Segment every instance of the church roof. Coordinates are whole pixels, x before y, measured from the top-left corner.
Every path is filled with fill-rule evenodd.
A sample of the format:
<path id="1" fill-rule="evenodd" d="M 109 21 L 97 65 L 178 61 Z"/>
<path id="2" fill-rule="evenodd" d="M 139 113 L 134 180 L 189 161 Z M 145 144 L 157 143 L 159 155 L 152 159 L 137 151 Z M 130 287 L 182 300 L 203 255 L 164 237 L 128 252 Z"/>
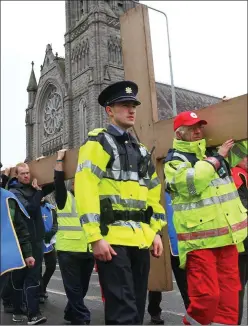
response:
<path id="1" fill-rule="evenodd" d="M 220 102 L 221 98 L 194 91 L 189 90 L 183 88 L 175 87 L 177 112 L 179 113 L 185 111 L 191 110 L 195 110 L 209 106 Z M 157 97 L 158 111 L 158 116 L 159 120 L 169 119 L 172 118 L 172 102 L 171 89 L 171 85 L 162 83 L 156 82 Z"/>
<path id="2" fill-rule="evenodd" d="M 32 63 L 32 68 L 29 81 L 27 88 L 28 93 L 29 92 L 33 91 L 37 91 L 38 87 L 37 88 L 37 83 L 35 75 L 33 68 L 34 64 L 33 60 Z"/>

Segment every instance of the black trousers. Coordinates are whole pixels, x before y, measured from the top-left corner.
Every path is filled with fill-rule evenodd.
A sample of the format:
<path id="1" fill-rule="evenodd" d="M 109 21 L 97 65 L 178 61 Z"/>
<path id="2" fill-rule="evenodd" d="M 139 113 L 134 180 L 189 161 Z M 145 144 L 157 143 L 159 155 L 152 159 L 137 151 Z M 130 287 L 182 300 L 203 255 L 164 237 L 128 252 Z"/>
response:
<path id="1" fill-rule="evenodd" d="M 4 306 L 6 306 L 12 304 L 13 289 L 10 276 L 9 274 L 11 273 L 6 274 L 8 275 L 4 288 L 2 289 L 2 293 L 1 298 Z M 5 275 L 4 273 L 3 277 Z"/>
<path id="2" fill-rule="evenodd" d="M 112 257 L 112 260 L 107 262 L 96 260 L 100 282 L 105 299 L 105 324 L 112 325 L 135 325 L 142 324 L 144 316 L 147 290 L 148 278 L 150 266 L 150 255 L 148 249 L 140 249 L 136 247 L 112 245 L 113 249 L 116 251 L 117 255 Z"/>
<path id="3" fill-rule="evenodd" d="M 35 260 L 35 264 L 33 268 L 25 268 L 20 270 L 16 270 L 11 273 L 11 280 L 13 288 L 13 298 L 14 314 L 22 314 L 23 301 L 25 301 L 27 305 L 28 315 L 30 317 L 36 316 L 39 312 L 39 305 L 40 283 L 40 269 L 42 264 L 43 254 L 43 242 L 38 242 L 36 243 L 32 243 L 32 253 Z"/>
<path id="4" fill-rule="evenodd" d="M 41 280 L 41 296 L 45 294 L 46 293 L 46 289 L 49 282 L 56 269 L 56 259 L 57 261 L 56 252 L 54 248 L 51 252 L 44 254 L 45 270 L 45 271 L 42 277 L 42 265 L 41 268 L 40 272 Z"/>
<path id="5" fill-rule="evenodd" d="M 9 273 L 6 273 L 0 276 L 0 297 L 2 297 L 3 292 L 6 287 L 8 283 L 9 275 Z"/>
<path id="6" fill-rule="evenodd" d="M 79 325 L 85 322 L 90 322 L 91 318 L 89 309 L 85 306 L 84 302 L 84 298 L 86 295 L 88 290 L 90 279 L 94 265 L 94 258 L 92 253 L 86 252 L 85 253 L 75 252 L 57 251 L 58 260 L 63 281 L 64 286 L 68 301 L 67 305 L 64 312 L 65 314 L 65 319 L 69 321 L 70 320 L 73 325 Z"/>
<path id="7" fill-rule="evenodd" d="M 189 299 L 187 291 L 187 287 L 186 270 L 179 268 L 180 263 L 179 258 L 178 256 L 172 256 L 171 254 L 171 263 L 173 272 L 180 292 L 184 303 L 184 304 L 186 311 L 189 305 Z M 162 309 L 160 308 L 160 304 L 162 300 L 162 294 L 161 292 L 153 291 L 149 291 L 148 298 L 149 303 L 148 306 L 148 312 L 152 317 L 161 314 Z"/>
<path id="8" fill-rule="evenodd" d="M 187 310 L 190 302 L 188 295 L 187 281 L 186 274 L 186 270 L 184 269 L 179 268 L 180 264 L 179 257 L 177 256 L 172 256 L 171 254 L 171 264 L 172 268 L 175 278 L 176 282 L 182 297 L 184 304 L 186 310 Z"/>
<path id="9" fill-rule="evenodd" d="M 243 308 L 245 292 L 245 287 L 248 282 L 248 255 L 246 254 L 239 254 L 239 270 L 240 278 L 242 289 L 239 293 L 239 314 L 238 325 L 240 325 L 242 321 L 243 312 Z M 248 299 L 248 294 L 246 294 L 246 295 Z"/>

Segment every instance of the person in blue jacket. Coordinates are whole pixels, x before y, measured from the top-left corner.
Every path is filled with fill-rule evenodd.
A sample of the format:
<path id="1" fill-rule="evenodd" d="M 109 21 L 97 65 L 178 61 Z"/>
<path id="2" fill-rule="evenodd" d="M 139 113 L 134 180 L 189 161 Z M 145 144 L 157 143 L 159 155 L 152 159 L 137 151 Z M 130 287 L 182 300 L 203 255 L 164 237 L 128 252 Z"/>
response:
<path id="1" fill-rule="evenodd" d="M 171 198 L 169 193 L 165 192 L 166 211 L 167 223 L 168 227 L 169 241 L 171 253 L 171 264 L 175 279 L 183 300 L 186 311 L 189 305 L 189 299 L 187 289 L 186 271 L 180 268 L 179 269 L 180 262 L 179 264 L 178 244 L 177 235 L 174 227 L 173 220 L 173 211 L 171 202 Z M 160 304 L 162 300 L 162 292 L 154 291 L 149 291 L 148 298 L 149 303 L 148 306 L 148 312 L 151 317 L 151 323 L 157 325 L 164 324 L 164 320 L 161 317 L 161 313 L 162 309 L 160 308 Z"/>
<path id="2" fill-rule="evenodd" d="M 41 268 L 41 279 L 40 283 L 41 285 L 40 299 L 40 303 L 44 303 L 48 296 L 46 289 L 49 282 L 56 269 L 56 259 L 57 261 L 56 253 L 54 245 L 55 242 L 54 237 L 58 229 L 57 215 L 55 206 L 51 205 L 44 197 L 41 202 L 41 211 L 44 224 L 45 228 L 45 234 L 43 244 L 43 249 L 45 266 L 45 270 L 42 276 L 42 265 Z"/>

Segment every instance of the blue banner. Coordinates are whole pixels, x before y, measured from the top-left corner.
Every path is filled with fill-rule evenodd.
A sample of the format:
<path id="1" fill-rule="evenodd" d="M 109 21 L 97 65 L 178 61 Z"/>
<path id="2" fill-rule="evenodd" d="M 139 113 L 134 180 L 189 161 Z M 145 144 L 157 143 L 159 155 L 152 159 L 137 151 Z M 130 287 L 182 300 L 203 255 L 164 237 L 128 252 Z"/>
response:
<path id="1" fill-rule="evenodd" d="M 173 222 L 173 210 L 172 206 L 171 197 L 167 192 L 165 192 L 166 210 L 166 215 L 168 227 L 169 240 L 171 252 L 173 256 L 178 256 L 178 243 L 176 231 Z"/>
<path id="2" fill-rule="evenodd" d="M 26 265 L 24 260 L 22 254 L 18 239 L 15 231 L 10 213 L 9 205 L 8 201 L 10 198 L 15 200 L 25 215 L 26 215 L 26 210 L 18 204 L 20 204 L 16 197 L 10 192 L 2 188 L 1 189 L 1 231 L 0 244 L 1 252 L 0 275 L 2 275 L 7 272 L 17 269 L 24 268 Z"/>

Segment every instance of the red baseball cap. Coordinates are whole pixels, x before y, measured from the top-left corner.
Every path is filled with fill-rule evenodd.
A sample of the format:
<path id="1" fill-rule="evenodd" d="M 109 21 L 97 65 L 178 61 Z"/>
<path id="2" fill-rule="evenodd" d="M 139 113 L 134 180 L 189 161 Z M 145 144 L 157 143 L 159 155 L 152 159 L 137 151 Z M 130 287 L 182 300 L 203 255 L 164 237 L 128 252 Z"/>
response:
<path id="1" fill-rule="evenodd" d="M 207 124 L 207 121 L 203 120 L 200 119 L 195 112 L 191 111 L 184 111 L 186 112 L 182 112 L 175 117 L 174 122 L 174 131 L 181 126 L 191 126 L 198 123 Z"/>

